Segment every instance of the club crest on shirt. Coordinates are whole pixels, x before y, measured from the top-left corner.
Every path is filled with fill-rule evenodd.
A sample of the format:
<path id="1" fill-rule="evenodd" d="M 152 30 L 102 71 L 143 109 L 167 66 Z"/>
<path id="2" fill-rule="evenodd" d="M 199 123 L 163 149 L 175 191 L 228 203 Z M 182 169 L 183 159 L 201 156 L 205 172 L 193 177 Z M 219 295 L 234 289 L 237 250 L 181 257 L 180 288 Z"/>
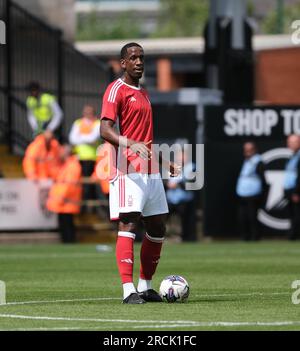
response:
<path id="1" fill-rule="evenodd" d="M 130 195 L 128 197 L 128 206 L 131 207 L 133 206 L 133 197 L 134 196 Z"/>
<path id="2" fill-rule="evenodd" d="M 137 101 L 135 97 L 130 97 L 132 98 L 128 101 L 132 102 L 136 102 Z"/>

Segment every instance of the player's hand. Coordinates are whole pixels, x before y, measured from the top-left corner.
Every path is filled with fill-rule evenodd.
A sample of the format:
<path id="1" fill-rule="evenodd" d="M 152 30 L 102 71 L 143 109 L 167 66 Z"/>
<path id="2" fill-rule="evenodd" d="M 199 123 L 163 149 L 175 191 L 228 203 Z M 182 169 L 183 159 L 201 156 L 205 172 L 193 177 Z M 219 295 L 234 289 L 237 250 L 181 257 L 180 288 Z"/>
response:
<path id="1" fill-rule="evenodd" d="M 180 175 L 181 173 L 182 167 L 173 162 L 170 162 L 169 167 L 170 176 L 172 177 L 176 177 Z"/>
<path id="2" fill-rule="evenodd" d="M 129 147 L 131 150 L 143 159 L 146 160 L 150 160 L 152 157 L 152 152 L 151 150 L 147 145 L 151 144 L 152 140 L 146 143 L 144 142 L 138 142 L 132 141 L 132 143 Z"/>

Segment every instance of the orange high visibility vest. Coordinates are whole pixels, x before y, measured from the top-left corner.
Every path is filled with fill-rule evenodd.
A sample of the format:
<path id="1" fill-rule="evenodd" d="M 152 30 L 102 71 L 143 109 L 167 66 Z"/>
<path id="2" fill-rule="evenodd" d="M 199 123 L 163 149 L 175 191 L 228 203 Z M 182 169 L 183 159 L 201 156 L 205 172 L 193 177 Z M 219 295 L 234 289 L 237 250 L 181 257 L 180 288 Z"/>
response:
<path id="1" fill-rule="evenodd" d="M 99 181 L 101 189 L 103 194 L 108 195 L 109 193 L 109 184 L 110 174 L 111 152 L 111 148 L 112 146 L 108 143 L 107 142 L 103 144 L 98 148 L 98 154 L 93 174 L 92 173 L 92 178 Z M 101 151 L 99 156 L 99 153 L 100 149 Z"/>
<path id="2" fill-rule="evenodd" d="M 53 178 L 56 176 L 58 170 L 59 164 L 59 155 L 60 145 L 58 141 L 54 139 L 50 141 L 50 146 L 49 151 L 46 147 L 45 139 L 42 134 L 35 138 L 33 142 L 27 147 L 23 161 L 23 170 L 26 178 L 34 180 L 40 179 Z"/>
<path id="3" fill-rule="evenodd" d="M 46 206 L 47 206 L 48 210 L 57 213 L 66 213 L 75 214 L 80 212 L 80 208 L 82 195 L 81 174 L 81 166 L 76 156 L 70 156 L 66 161 L 60 168 L 57 176 L 53 185 L 50 190 Z"/>

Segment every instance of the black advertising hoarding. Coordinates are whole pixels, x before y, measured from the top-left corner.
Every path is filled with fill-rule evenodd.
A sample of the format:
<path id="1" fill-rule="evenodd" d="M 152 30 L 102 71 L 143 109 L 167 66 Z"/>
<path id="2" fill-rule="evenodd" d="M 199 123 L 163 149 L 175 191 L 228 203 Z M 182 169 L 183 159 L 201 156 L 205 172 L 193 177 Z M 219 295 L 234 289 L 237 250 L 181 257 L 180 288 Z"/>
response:
<path id="1" fill-rule="evenodd" d="M 196 144 L 196 138 L 197 122 L 196 117 L 195 106 L 190 105 L 184 105 L 174 104 L 170 105 L 162 104 L 152 104 L 153 112 L 153 122 L 155 142 L 158 143 L 164 143 L 171 144 L 177 140 L 175 139 L 186 138 L 190 144 Z"/>
<path id="2" fill-rule="evenodd" d="M 263 234 L 267 236 L 272 234 L 284 236 L 291 225 L 287 216 L 286 202 L 283 195 L 283 186 L 284 166 L 291 153 L 286 147 L 286 137 L 293 133 L 300 134 L 300 106 L 261 106 L 257 107 L 249 106 L 205 106 L 204 132 L 205 148 L 205 175 L 204 198 L 204 234 L 212 236 L 238 236 L 237 221 L 237 198 L 235 190 L 237 180 L 243 161 L 242 146 L 245 141 L 253 141 L 257 143 L 259 151 L 266 166 L 265 176 L 269 185 L 269 191 L 265 207 L 259 213 L 258 217 L 263 229 Z"/>

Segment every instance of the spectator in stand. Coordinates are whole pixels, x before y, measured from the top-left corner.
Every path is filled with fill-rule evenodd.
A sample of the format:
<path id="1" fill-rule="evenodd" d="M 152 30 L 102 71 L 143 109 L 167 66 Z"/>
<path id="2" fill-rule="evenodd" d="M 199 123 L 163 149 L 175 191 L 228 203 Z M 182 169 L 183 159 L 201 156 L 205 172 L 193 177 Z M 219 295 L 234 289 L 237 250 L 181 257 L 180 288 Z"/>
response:
<path id="1" fill-rule="evenodd" d="M 167 183 L 167 189 L 166 193 L 169 209 L 169 215 L 176 214 L 180 217 L 181 225 L 181 237 L 182 241 L 197 241 L 196 228 L 196 195 L 195 191 L 187 191 L 185 185 L 187 180 L 191 181 L 192 174 L 195 170 L 195 165 L 192 161 L 188 159 L 188 154 L 184 149 L 175 154 L 175 163 L 182 166 L 182 171 L 180 175 L 169 179 Z M 180 144 L 184 145 L 183 140 Z"/>
<path id="2" fill-rule="evenodd" d="M 290 159 L 286 162 L 285 172 L 284 185 L 285 197 L 288 202 L 288 209 L 289 215 L 291 222 L 291 227 L 289 233 L 289 240 L 297 240 L 300 236 L 300 172 L 300 135 L 290 135 L 287 139 L 287 146 L 293 153 Z"/>
<path id="3" fill-rule="evenodd" d="M 96 187 L 97 198 L 105 202 L 105 199 L 108 203 L 109 195 L 109 186 L 111 151 L 112 145 L 106 142 L 98 147 L 97 154 L 97 159 L 95 165 L 94 171 L 90 179 L 95 183 Z M 100 205 L 98 212 L 100 217 L 109 218 L 109 212 L 108 206 L 104 205 L 104 206 Z"/>
<path id="4" fill-rule="evenodd" d="M 82 171 L 77 156 L 72 155 L 72 149 L 70 145 L 63 145 L 60 150 L 60 164 L 57 176 L 50 190 L 47 202 L 47 206 L 48 210 L 58 214 L 59 227 L 62 243 L 74 243 L 76 240 L 76 235 L 74 223 L 74 214 L 78 214 L 80 210 L 82 194 L 81 175 Z"/>
<path id="5" fill-rule="evenodd" d="M 56 100 L 55 96 L 48 93 L 42 91 L 40 84 L 36 82 L 31 82 L 28 87 L 29 95 L 26 101 L 27 111 L 27 115 L 28 121 L 32 129 L 34 137 L 41 133 L 45 131 L 49 131 L 54 132 L 58 129 L 62 122 L 63 117 L 63 113 L 59 105 Z"/>
<path id="6" fill-rule="evenodd" d="M 90 105 L 85 105 L 83 109 L 82 117 L 78 119 L 73 123 L 69 136 L 69 140 L 70 144 L 74 146 L 74 151 L 78 158 L 82 167 L 82 171 L 83 177 L 90 177 L 94 171 L 95 167 L 95 163 L 97 155 L 97 148 L 100 144 L 100 120 L 97 118 L 94 107 Z M 83 185 L 83 199 L 87 200 L 96 199 L 96 194 L 95 185 L 91 183 Z"/>
<path id="7" fill-rule="evenodd" d="M 52 178 L 52 179 L 56 177 L 58 171 L 59 161 L 59 154 L 60 144 L 55 138 L 51 131 L 45 131 L 45 132 L 37 136 L 31 144 L 27 147 L 23 161 L 23 168 L 26 178 L 33 180 L 36 180 Z"/>
<path id="8" fill-rule="evenodd" d="M 254 240 L 259 240 L 261 236 L 260 227 L 257 216 L 259 208 L 262 207 L 268 187 L 264 174 L 265 168 L 261 157 L 258 153 L 256 144 L 253 142 L 246 142 L 243 146 L 244 160 L 237 183 L 236 191 L 239 198 L 239 223 L 242 239 L 246 241 Z"/>
<path id="9" fill-rule="evenodd" d="M 99 182 L 101 191 L 104 196 L 108 198 L 109 192 L 109 178 L 110 174 L 111 146 L 109 143 L 105 142 L 105 143 L 101 145 L 98 149 L 98 153 L 97 158 L 95 165 L 94 171 L 92 175 L 92 179 L 94 179 L 94 181 Z"/>

